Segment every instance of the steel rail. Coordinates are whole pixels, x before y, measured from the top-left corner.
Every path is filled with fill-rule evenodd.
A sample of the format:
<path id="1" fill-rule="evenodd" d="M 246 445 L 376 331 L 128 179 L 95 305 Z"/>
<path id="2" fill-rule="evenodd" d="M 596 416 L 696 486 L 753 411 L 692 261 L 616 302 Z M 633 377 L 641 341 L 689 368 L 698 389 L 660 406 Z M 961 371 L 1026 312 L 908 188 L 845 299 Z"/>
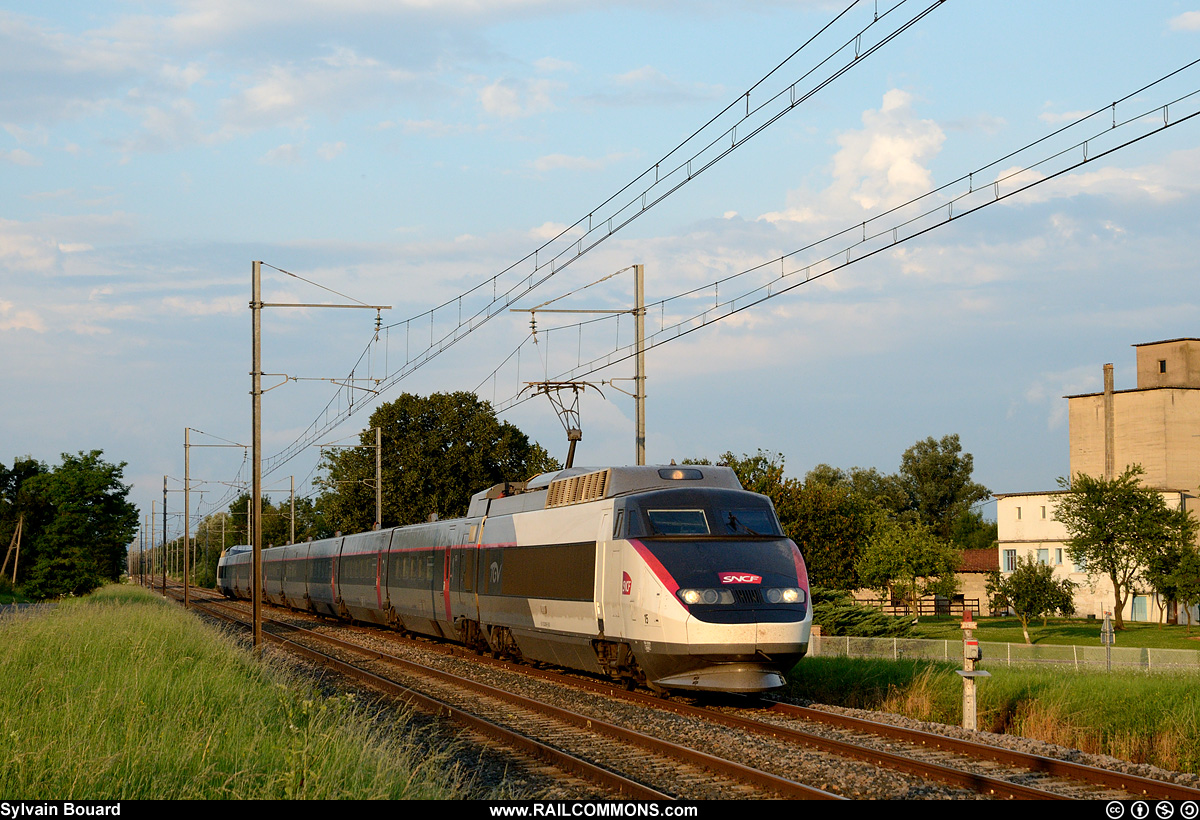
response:
<path id="1" fill-rule="evenodd" d="M 584 778 L 632 799 L 658 801 L 673 800 L 670 796 L 579 758 L 503 727 L 397 683 L 273 633 L 264 631 L 263 639 L 277 644 L 289 651 L 332 668 L 341 673 L 409 702 L 434 715 L 448 717 L 468 729 L 477 732 L 511 748 L 515 748 L 560 769 Z M 213 615 L 244 626 L 245 622 L 240 618 L 216 611 L 206 604 L 223 604 L 218 601 L 206 601 L 202 608 Z M 368 653 L 372 652 L 358 647 L 358 651 Z"/>
<path id="2" fill-rule="evenodd" d="M 983 757 L 1060 777 L 1090 782 L 1157 799 L 1182 800 L 1200 800 L 1200 790 L 1177 784 L 1009 749 L 902 727 L 884 724 L 860 718 L 777 702 L 768 708 L 773 713 L 831 725 L 876 733 L 913 743 L 968 755 L 972 757 Z"/>
<path id="3" fill-rule="evenodd" d="M 443 683 L 549 716 L 575 727 L 605 735 L 693 765 L 700 766 L 787 797 L 806 799 L 845 799 L 838 795 L 694 749 L 647 735 L 588 716 L 580 714 L 459 676 L 300 627 L 275 623 L 324 644 L 366 656 L 370 660 L 385 662 L 408 673 L 433 678 Z M 372 679 L 385 680 L 353 665 L 334 659 L 339 669 L 356 676 L 365 675 Z M 303 646 L 277 635 L 278 640 L 287 642 L 289 646 Z M 322 659 L 328 656 L 308 648 Z M 665 795 L 650 799 L 671 799 Z"/>
<path id="4" fill-rule="evenodd" d="M 299 633 L 320 643 L 365 656 L 368 660 L 385 662 L 410 674 L 424 676 L 455 687 L 546 715 L 580 729 L 604 735 L 692 765 L 701 767 L 790 798 L 840 800 L 841 796 L 712 755 L 509 692 L 300 627 L 271 621 L 276 625 Z M 345 674 L 394 694 L 416 700 L 426 710 L 452 718 L 505 743 L 512 743 L 541 758 L 568 770 L 638 799 L 669 800 L 674 798 L 502 727 L 346 662 L 273 633 L 263 633 L 267 638 L 313 660 L 330 665 Z M 520 738 L 515 743 L 509 737 Z M 567 759 L 560 763 L 559 755 Z"/>

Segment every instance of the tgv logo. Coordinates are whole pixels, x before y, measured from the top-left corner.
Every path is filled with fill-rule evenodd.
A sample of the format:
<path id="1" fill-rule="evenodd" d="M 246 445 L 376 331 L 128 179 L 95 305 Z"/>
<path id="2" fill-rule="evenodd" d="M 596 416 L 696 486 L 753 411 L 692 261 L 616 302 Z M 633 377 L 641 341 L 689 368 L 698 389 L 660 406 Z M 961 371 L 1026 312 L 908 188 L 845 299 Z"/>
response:
<path id="1" fill-rule="evenodd" d="M 755 574 L 730 572 L 721 572 L 719 576 L 721 584 L 761 584 L 762 580 L 761 576 Z"/>

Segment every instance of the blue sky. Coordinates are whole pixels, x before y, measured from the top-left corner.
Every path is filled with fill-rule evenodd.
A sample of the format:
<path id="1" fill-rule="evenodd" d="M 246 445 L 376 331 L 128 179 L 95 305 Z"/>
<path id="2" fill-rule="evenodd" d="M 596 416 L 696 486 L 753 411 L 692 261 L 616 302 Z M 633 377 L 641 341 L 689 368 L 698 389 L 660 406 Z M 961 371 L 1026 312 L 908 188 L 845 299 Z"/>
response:
<path id="1" fill-rule="evenodd" d="M 179 487 L 185 426 L 239 442 L 249 441 L 249 264 L 257 258 L 364 302 L 393 305 L 384 322 L 401 323 L 501 272 L 618 191 L 740 95 L 846 7 L 823 2 L 653 3 L 448 0 L 128 3 L 7 2 L 0 14 L 0 438 L 0 459 L 28 454 L 53 464 L 61 452 L 97 448 L 127 464 L 135 501 L 148 510 L 165 474 Z M 1193 246 L 1200 184 L 1200 121 L 1171 128 L 1065 176 L 649 352 L 649 460 L 780 451 L 792 476 L 820 463 L 896 470 L 903 450 L 923 437 L 958 433 L 982 483 L 998 493 L 1049 488 L 1068 469 L 1065 394 L 1100 389 L 1102 363 L 1115 363 L 1118 388 L 1134 386 L 1134 343 L 1199 334 Z M 647 299 L 654 301 L 778 257 L 982 166 L 1192 61 L 1200 52 L 1200 9 L 1179 2 L 948 2 L 519 302 L 528 308 L 637 262 L 647 265 Z M 370 311 L 276 310 L 265 315 L 264 370 L 315 379 L 345 376 L 371 334 Z M 528 315 L 505 312 L 382 396 L 476 388 L 527 335 Z M 523 371 L 502 370 L 481 396 L 497 400 L 628 338 L 632 322 L 587 336 L 523 347 Z M 581 464 L 629 463 L 633 457 L 633 401 L 610 389 L 584 395 Z M 337 390 L 327 381 L 294 381 L 264 399 L 267 453 L 293 442 Z M 218 502 L 241 467 L 241 451 L 193 451 L 192 475 L 208 482 L 201 511 Z M 503 415 L 562 457 L 566 439 L 547 402 L 516 405 Z M 626 273 L 561 304 L 612 309 L 629 304 L 633 284 Z M 322 302 L 329 295 L 267 269 L 267 300 Z M 399 327 L 356 373 L 385 377 L 403 354 Z M 313 475 L 314 450 L 267 477 L 275 488 Z M 896 3 L 871 0 L 849 11 L 844 32 Z M 1200 89 L 1200 70 L 1191 69 L 1163 94 Z M 324 439 L 348 436 L 367 424 L 364 411 Z M 797 66 L 833 51 L 832 39 L 803 52 Z M 588 379 L 632 376 L 628 363 Z M 1149 92 L 1121 109 L 1155 104 Z M 909 0 L 896 15 L 930 6 Z"/>

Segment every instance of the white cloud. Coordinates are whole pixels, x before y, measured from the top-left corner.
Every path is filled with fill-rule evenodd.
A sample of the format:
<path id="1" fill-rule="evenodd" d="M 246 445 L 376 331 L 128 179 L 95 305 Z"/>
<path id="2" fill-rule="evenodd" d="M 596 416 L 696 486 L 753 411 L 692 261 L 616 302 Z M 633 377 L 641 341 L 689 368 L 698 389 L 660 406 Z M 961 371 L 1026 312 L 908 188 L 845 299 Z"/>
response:
<path id="1" fill-rule="evenodd" d="M 945 139 L 942 129 L 932 120 L 918 120 L 912 107 L 912 96 L 903 91 L 894 89 L 885 93 L 880 110 L 864 112 L 862 119 L 865 127 L 859 131 L 849 132 L 840 136 L 837 141 L 842 147 L 834 159 L 835 186 L 848 190 L 852 199 L 865 210 L 897 205 L 933 187 L 931 173 L 920 163 L 937 155 Z"/>
<path id="2" fill-rule="evenodd" d="M 78 335 L 91 336 L 95 336 L 110 335 L 112 332 L 111 328 L 91 324 L 84 322 L 71 322 L 68 326 L 69 330 Z"/>
<path id="3" fill-rule="evenodd" d="M 1056 113 L 1051 111 L 1045 111 L 1038 116 L 1039 120 L 1048 124 L 1054 125 L 1077 121 L 1093 113 L 1094 111 L 1074 110 Z"/>
<path id="4" fill-rule="evenodd" d="M 317 151 L 319 157 L 328 161 L 332 160 L 341 154 L 347 146 L 343 140 L 335 143 L 325 143 Z"/>
<path id="5" fill-rule="evenodd" d="M 0 331 L 26 329 L 41 333 L 45 332 L 46 328 L 44 321 L 35 312 L 28 310 L 15 310 L 13 302 L 0 300 Z"/>
<path id="6" fill-rule="evenodd" d="M 614 90 L 590 96 L 590 101 L 613 105 L 675 105 L 680 103 L 718 99 L 725 94 L 724 86 L 699 83 L 683 83 L 673 79 L 655 67 L 647 65 L 613 77 Z"/>
<path id="7" fill-rule="evenodd" d="M 334 116 L 383 100 L 410 86 L 417 77 L 414 73 L 390 67 L 382 62 L 347 48 L 336 48 L 321 57 L 301 63 L 273 64 L 249 80 L 242 91 L 222 102 L 221 107 L 225 121 L 235 128 L 254 129 L 282 125 L 299 126 L 316 114 Z"/>
<path id="8" fill-rule="evenodd" d="M 4 130 L 8 133 L 20 144 L 26 144 L 43 145 L 47 143 L 49 133 L 48 129 L 43 126 L 37 126 L 30 128 L 24 128 L 15 124 L 9 123 L 3 125 Z"/>
<path id="9" fill-rule="evenodd" d="M 539 226 L 529 231 L 528 236 L 532 239 L 544 241 L 552 239 L 556 237 L 569 227 L 565 224 L 551 222 L 546 222 Z M 568 231 L 565 238 L 580 236 L 583 232 L 581 228 L 576 227 Z"/>
<path id="10" fill-rule="evenodd" d="M 58 266 L 58 248 L 55 242 L 33 232 L 26 226 L 16 222 L 0 219 L 0 267 L 20 272 L 49 272 Z"/>
<path id="11" fill-rule="evenodd" d="M 477 129 L 476 127 L 464 124 L 450 123 L 429 119 L 425 120 L 406 120 L 401 125 L 404 134 L 413 135 L 419 135 L 437 138 L 460 135 Z M 382 131 L 393 127 L 397 124 L 389 121 L 378 124 L 377 129 Z"/>
<path id="12" fill-rule="evenodd" d="M 594 158 L 579 156 L 570 156 L 563 154 L 552 154 L 541 157 L 530 163 L 530 167 L 537 172 L 548 172 L 560 170 L 579 171 L 588 171 L 599 170 L 613 163 L 629 157 L 630 153 L 618 153 L 599 158 Z"/>
<path id="13" fill-rule="evenodd" d="M 508 21 L 517 13 L 559 9 L 564 4 L 547 0 L 263 0 L 250 4 L 233 0 L 181 0 L 179 13 L 167 19 L 163 27 L 174 37 L 184 41 L 205 43 L 225 39 L 243 32 L 259 30 L 269 31 L 296 25 L 329 27 L 349 24 L 394 25 L 398 22 L 439 22 L 475 27 L 501 20 Z"/>
<path id="14" fill-rule="evenodd" d="M 303 160 L 300 147 L 294 144 L 288 143 L 284 143 L 270 150 L 260 158 L 260 162 L 264 164 L 275 165 L 294 165 L 301 164 Z"/>
<path id="15" fill-rule="evenodd" d="M 15 150 L 4 152 L 0 152 L 0 158 L 17 165 L 27 167 L 34 167 L 42 165 L 41 161 L 27 151 L 20 149 L 13 149 Z"/>
<path id="16" fill-rule="evenodd" d="M 1194 11 L 1189 11 L 1181 14 L 1171 19 L 1169 25 L 1172 30 L 1176 30 L 1193 31 L 1200 30 L 1200 12 Z"/>
<path id="17" fill-rule="evenodd" d="M 1177 201 L 1186 196 L 1200 193 L 1200 149 L 1190 149 L 1172 153 L 1159 162 L 1135 167 L 1104 166 L 1092 171 L 1076 171 L 1030 189 L 1009 201 L 1011 205 L 1020 206 L 1083 195 L 1101 196 L 1116 202 L 1138 201 L 1160 203 Z M 1003 189 L 1009 189 L 1041 177 L 1037 172 L 1027 170 L 1001 184 Z M 1018 169 L 1007 169 L 996 176 L 999 180 L 1010 175 Z"/>
<path id="18" fill-rule="evenodd" d="M 525 80 L 499 79 L 479 90 L 478 99 L 484 111 L 494 116 L 509 119 L 529 116 L 554 109 L 551 94 L 566 87 L 563 83 L 546 80 Z"/>
<path id="19" fill-rule="evenodd" d="M 862 116 L 863 129 L 842 133 L 837 139 L 840 149 L 833 159 L 831 185 L 816 195 L 806 190 L 788 192 L 789 206 L 783 210 L 763 214 L 758 219 L 773 223 L 862 219 L 864 212 L 893 207 L 933 188 L 932 176 L 925 164 L 938 154 L 945 139 L 943 130 L 932 120 L 918 118 L 913 108 L 911 94 L 893 88 L 885 94 L 880 108 L 865 111 Z"/>
<path id="20" fill-rule="evenodd" d="M 574 63 L 556 58 L 550 57 L 545 57 L 535 61 L 534 66 L 540 71 L 546 72 L 577 71 L 579 66 Z"/>
<path id="21" fill-rule="evenodd" d="M 206 300 L 189 297 L 165 297 L 162 301 L 162 305 L 166 312 L 173 315 L 201 316 L 220 315 L 241 316 L 245 311 L 245 299 L 240 299 L 236 297 L 220 297 Z"/>

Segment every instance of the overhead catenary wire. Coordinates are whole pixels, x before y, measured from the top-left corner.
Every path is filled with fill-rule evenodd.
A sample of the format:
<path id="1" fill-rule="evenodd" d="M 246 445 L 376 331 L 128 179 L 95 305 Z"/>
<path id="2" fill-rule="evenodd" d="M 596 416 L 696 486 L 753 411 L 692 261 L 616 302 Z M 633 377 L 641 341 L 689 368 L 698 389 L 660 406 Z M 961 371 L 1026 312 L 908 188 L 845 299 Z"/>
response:
<path id="1" fill-rule="evenodd" d="M 653 348 L 767 301 L 862 260 L 891 249 L 967 215 L 1070 172 L 1153 135 L 1190 120 L 1200 114 L 1200 88 L 1151 104 L 1142 99 L 1142 94 L 1200 65 L 1197 59 L 1120 98 L 970 172 L 895 207 L 782 256 L 648 304 L 647 311 L 658 307 L 665 317 L 659 331 L 646 338 L 646 349 Z M 998 172 L 992 182 L 977 188 L 976 177 L 1050 141 L 1097 119 L 1104 124 L 1098 129 L 1061 147 L 1051 146 L 1043 157 L 1016 169 Z M 666 324 L 666 306 L 718 292 L 721 286 L 755 274 L 761 277 L 737 295 Z M 557 373 L 552 379 L 562 381 L 576 380 L 634 356 L 633 346 L 618 343 L 605 353 Z M 855 240 L 804 263 L 794 262 L 789 272 L 787 262 L 849 236 Z M 616 320 L 608 316 L 538 330 L 545 339 L 554 333 Z M 494 410 L 501 413 L 529 399 L 518 390 L 504 400 L 493 401 Z M 1142 104 L 1135 113 L 1117 120 L 1118 106 L 1135 100 Z M 503 363 L 480 382 L 497 381 Z M 1129 135 L 1140 125 L 1144 130 Z M 1047 167 L 1057 161 L 1062 167 Z"/>
<path id="2" fill-rule="evenodd" d="M 382 393 L 426 365 L 678 190 L 882 48 L 946 1 L 934 0 L 919 8 L 916 0 L 899 0 L 880 12 L 877 0 L 865 23 L 852 27 L 850 36 L 779 90 L 757 103 L 759 89 L 842 21 L 857 7 L 871 5 L 861 0 L 854 0 L 803 44 L 719 112 L 626 185 L 529 254 L 490 278 L 422 313 L 386 326 L 386 330 L 405 328 L 406 347 L 404 362 L 377 383 Z M 355 413 L 364 404 L 338 391 L 303 433 L 288 446 L 264 460 L 263 474 L 270 474 Z M 414 352 L 408 348 L 414 323 L 423 324 L 427 317 L 430 331 L 429 345 Z M 447 319 L 451 329 L 438 338 L 435 329 L 435 316 L 453 309 L 458 319 Z M 475 296 L 483 300 L 483 305 L 469 305 L 464 317 L 462 299 Z M 490 284 L 491 299 L 485 295 Z"/>

